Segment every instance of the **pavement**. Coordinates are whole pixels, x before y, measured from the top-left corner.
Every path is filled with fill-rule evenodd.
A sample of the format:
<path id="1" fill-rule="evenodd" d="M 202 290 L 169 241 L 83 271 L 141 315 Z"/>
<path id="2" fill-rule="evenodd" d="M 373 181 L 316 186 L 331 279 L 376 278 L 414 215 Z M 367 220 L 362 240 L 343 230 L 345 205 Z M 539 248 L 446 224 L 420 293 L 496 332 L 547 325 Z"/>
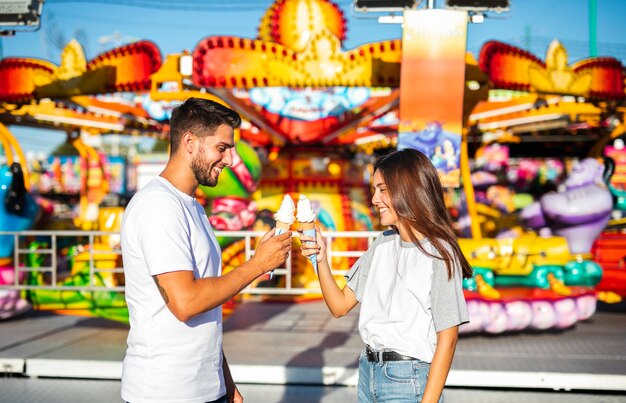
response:
<path id="1" fill-rule="evenodd" d="M 547 332 L 525 332 L 503 335 L 461 335 L 447 385 L 452 388 L 495 388 L 523 390 L 533 393 L 539 390 L 592 391 L 623 394 L 626 390 L 626 311 L 598 311 L 590 319 L 566 330 Z M 328 387 L 355 386 L 357 381 L 357 358 L 363 346 L 357 329 L 358 309 L 339 319 L 333 319 L 322 301 L 300 303 L 244 302 L 224 322 L 224 349 L 236 382 L 251 385 L 306 385 Z M 30 311 L 0 323 L 0 369 L 9 377 L 119 380 L 128 326 L 102 319 L 60 315 L 39 311 Z M 332 390 L 353 392 L 354 388 Z"/>

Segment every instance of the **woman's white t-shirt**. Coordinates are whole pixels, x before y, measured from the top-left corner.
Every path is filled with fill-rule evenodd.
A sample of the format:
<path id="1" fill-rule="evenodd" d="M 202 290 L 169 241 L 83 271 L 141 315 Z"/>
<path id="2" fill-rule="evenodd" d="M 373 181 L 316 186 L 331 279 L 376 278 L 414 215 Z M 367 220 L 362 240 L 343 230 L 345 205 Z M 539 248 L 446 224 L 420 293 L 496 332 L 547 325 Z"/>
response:
<path id="1" fill-rule="evenodd" d="M 191 403 L 215 400 L 226 393 L 222 369 L 222 313 L 221 306 L 198 315 L 186 322 L 180 321 L 168 310 L 152 276 L 173 271 L 192 271 L 195 278 L 221 276 L 221 250 L 202 206 L 192 197 L 180 191 L 164 178 L 158 176 L 133 197 L 125 211 L 122 224 L 121 241 L 125 276 L 126 296 L 130 320 L 130 329 L 127 341 L 128 346 L 123 363 L 122 386 L 122 398 L 132 403 L 151 402 Z"/>
<path id="2" fill-rule="evenodd" d="M 449 281 L 445 262 L 426 255 L 413 243 L 402 241 L 395 231 L 386 231 L 379 236 L 364 255 L 357 261 L 346 275 L 348 285 L 355 293 L 356 298 L 361 304 L 359 323 L 359 331 L 363 341 L 377 351 L 390 350 L 427 362 L 431 362 L 435 352 L 437 339 L 436 332 L 468 322 L 469 318 L 462 290 L 461 276 L 458 264 L 454 264 L 454 275 Z M 426 251 L 436 256 L 437 252 L 428 240 L 423 240 L 422 245 Z"/>

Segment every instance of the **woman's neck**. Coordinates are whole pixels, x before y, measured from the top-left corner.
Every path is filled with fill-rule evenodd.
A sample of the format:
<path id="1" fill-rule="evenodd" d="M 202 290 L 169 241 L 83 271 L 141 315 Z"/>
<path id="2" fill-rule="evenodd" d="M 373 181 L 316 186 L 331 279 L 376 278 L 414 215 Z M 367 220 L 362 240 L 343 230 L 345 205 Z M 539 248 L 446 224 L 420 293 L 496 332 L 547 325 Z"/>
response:
<path id="1" fill-rule="evenodd" d="M 399 235 L 401 240 L 405 242 L 413 242 L 413 241 L 410 235 L 412 233 L 418 241 L 422 241 L 424 239 L 424 235 L 419 232 L 416 230 L 410 227 L 408 228 L 404 228 L 404 226 L 400 225 L 398 227 L 397 225 L 398 233 Z"/>

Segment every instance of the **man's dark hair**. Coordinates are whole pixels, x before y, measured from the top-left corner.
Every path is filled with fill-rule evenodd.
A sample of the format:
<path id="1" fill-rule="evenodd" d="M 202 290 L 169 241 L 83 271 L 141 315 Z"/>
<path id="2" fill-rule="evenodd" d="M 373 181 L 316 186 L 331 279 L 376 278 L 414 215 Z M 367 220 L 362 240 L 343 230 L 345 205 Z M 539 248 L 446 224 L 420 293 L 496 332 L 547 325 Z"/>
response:
<path id="1" fill-rule="evenodd" d="M 171 149 L 170 153 L 173 154 L 177 151 L 182 135 L 186 132 L 190 132 L 199 137 L 213 135 L 218 127 L 222 125 L 227 125 L 235 129 L 239 127 L 241 123 L 241 118 L 237 112 L 216 102 L 200 98 L 189 98 L 180 105 L 173 109 L 170 121 L 170 143 Z"/>

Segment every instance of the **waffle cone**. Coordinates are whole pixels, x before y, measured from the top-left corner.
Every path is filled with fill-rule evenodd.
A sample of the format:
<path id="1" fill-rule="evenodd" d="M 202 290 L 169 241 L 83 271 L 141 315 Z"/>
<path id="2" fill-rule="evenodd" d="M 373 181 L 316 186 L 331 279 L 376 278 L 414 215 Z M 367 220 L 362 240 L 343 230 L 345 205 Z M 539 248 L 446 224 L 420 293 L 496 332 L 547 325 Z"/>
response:
<path id="1" fill-rule="evenodd" d="M 289 231 L 291 224 L 282 222 L 280 221 L 276 221 L 275 227 L 283 232 Z"/>
<path id="2" fill-rule="evenodd" d="M 314 221 L 312 222 L 299 222 L 300 226 L 300 229 L 304 231 L 306 230 L 315 229 L 315 223 Z"/>

